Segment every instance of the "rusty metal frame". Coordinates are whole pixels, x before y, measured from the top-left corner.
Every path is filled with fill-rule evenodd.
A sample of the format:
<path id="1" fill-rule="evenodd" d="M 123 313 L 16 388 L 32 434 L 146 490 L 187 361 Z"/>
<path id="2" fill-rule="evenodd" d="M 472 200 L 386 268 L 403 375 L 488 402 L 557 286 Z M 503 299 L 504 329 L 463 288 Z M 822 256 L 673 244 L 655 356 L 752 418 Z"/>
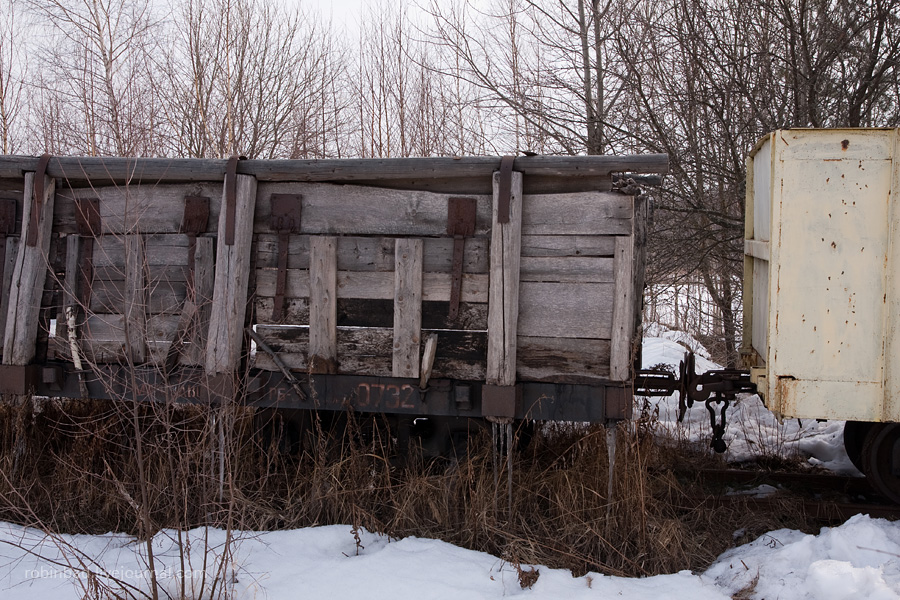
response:
<path id="1" fill-rule="evenodd" d="M 465 238 L 474 235 L 476 224 L 477 202 L 476 198 L 458 197 L 450 197 L 448 201 L 448 213 L 447 234 L 454 238 L 449 316 L 450 321 L 457 320 L 461 296 L 462 279 L 464 268 L 464 254 Z"/>
<path id="2" fill-rule="evenodd" d="M 280 322 L 284 320 L 286 311 L 285 298 L 287 283 L 287 272 L 290 235 L 300 233 L 301 229 L 302 194 L 272 194 L 270 200 L 270 227 L 278 234 L 278 256 L 276 286 L 272 317 L 273 322 Z"/>

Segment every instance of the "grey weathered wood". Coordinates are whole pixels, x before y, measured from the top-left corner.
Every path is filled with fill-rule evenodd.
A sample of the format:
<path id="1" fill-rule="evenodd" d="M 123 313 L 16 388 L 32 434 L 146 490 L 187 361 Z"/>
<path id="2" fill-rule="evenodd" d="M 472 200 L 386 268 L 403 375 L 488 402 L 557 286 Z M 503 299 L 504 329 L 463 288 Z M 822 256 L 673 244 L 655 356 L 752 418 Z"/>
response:
<path id="1" fill-rule="evenodd" d="M 610 378 L 615 381 L 625 381 L 630 379 L 632 359 L 632 341 L 634 330 L 633 268 L 634 248 L 634 239 L 629 236 L 622 236 L 617 239 L 615 263 L 615 294 L 613 306 L 610 366 Z"/>
<path id="2" fill-rule="evenodd" d="M 151 280 L 147 282 L 145 292 L 146 310 L 147 314 L 168 313 L 180 313 L 183 302 L 186 296 L 186 289 L 184 281 Z M 124 281 L 114 280 L 95 279 L 91 288 L 90 304 L 89 310 L 93 312 L 106 313 L 120 311 L 124 305 L 126 285 Z"/>
<path id="3" fill-rule="evenodd" d="M 494 187 L 490 274 L 487 362 L 486 380 L 489 385 L 514 385 L 516 380 L 516 366 L 517 326 L 519 314 L 519 300 L 521 241 L 523 217 L 522 174 L 514 171 L 512 175 L 508 223 L 499 223 L 498 215 L 500 176 L 499 172 L 494 175 Z"/>
<path id="4" fill-rule="evenodd" d="M 214 264 L 215 254 L 213 238 L 199 237 L 196 241 L 194 277 L 194 301 L 197 306 L 197 315 L 187 339 L 189 345 L 185 354 L 190 364 L 202 364 L 208 336 L 209 326 L 215 282 L 215 268 Z"/>
<path id="5" fill-rule="evenodd" d="M 396 264 L 394 276 L 394 314 L 392 376 L 397 377 L 420 377 L 420 357 L 422 305 L 422 291 L 423 277 L 422 268 L 424 243 L 419 239 L 396 239 Z"/>
<path id="6" fill-rule="evenodd" d="M 146 360 L 146 339 L 147 303 L 145 295 L 147 291 L 145 276 L 145 267 L 143 245 L 143 237 L 139 234 L 125 236 L 125 269 L 126 273 L 124 306 L 125 324 L 125 342 L 128 349 L 128 360 L 133 364 L 143 364 Z"/>
<path id="7" fill-rule="evenodd" d="M 243 160 L 238 165 L 238 173 L 256 176 L 259 181 L 332 181 L 417 179 L 421 181 L 436 178 L 488 178 L 499 169 L 500 157 L 437 157 L 430 158 L 354 159 L 328 160 Z M 197 181 L 223 180 L 227 160 L 196 159 L 91 157 L 53 157 L 47 167 L 48 176 L 63 178 L 71 182 L 91 180 L 112 180 L 120 182 Z M 612 173 L 626 172 L 641 173 L 667 173 L 669 156 L 662 154 L 643 154 L 627 156 L 523 156 L 515 158 L 514 169 L 530 176 L 554 176 L 572 178 L 606 178 Z M 21 178 L 24 172 L 36 170 L 38 157 L 7 156 L 0 158 L 0 178 Z"/>
<path id="8" fill-rule="evenodd" d="M 588 283 L 582 284 L 558 283 L 520 282 L 520 304 L 518 330 L 520 335 L 536 337 L 585 338 L 610 339 L 615 285 L 606 283 Z"/>
<path id="9" fill-rule="evenodd" d="M 81 237 L 77 235 L 71 235 L 66 237 L 66 269 L 63 283 L 64 307 L 76 307 L 80 310 L 87 308 L 79 306 L 80 290 L 81 279 L 79 269 L 81 255 L 82 241 Z"/>
<path id="10" fill-rule="evenodd" d="M 2 290 L 0 290 L 0 339 L 4 339 L 6 326 L 6 317 L 8 312 L 9 302 L 9 292 L 12 280 L 18 253 L 20 238 L 8 237 L 6 239 L 5 265 L 3 267 Z"/>
<path id="11" fill-rule="evenodd" d="M 343 236 L 338 239 L 338 255 L 337 262 L 339 271 L 376 271 L 393 272 L 395 239 L 390 237 L 375 237 Z M 450 272 L 452 266 L 453 238 L 424 238 L 423 270 L 427 272 Z M 474 238 L 467 241 L 463 261 L 464 271 L 468 273 L 487 273 L 489 264 L 489 241 L 485 238 Z M 255 241 L 257 251 L 256 268 L 277 268 L 278 245 L 276 234 L 257 234 Z M 309 235 L 304 235 L 291 236 L 288 249 L 288 269 L 309 269 Z"/>
<path id="12" fill-rule="evenodd" d="M 447 229 L 447 195 L 416 190 L 401 191 L 349 185 L 290 183 L 260 185 L 260 199 L 255 229 L 257 233 L 271 232 L 269 224 L 270 198 L 272 193 L 302 194 L 301 207 L 302 215 L 301 233 L 315 235 L 379 235 L 402 236 L 445 236 Z M 477 199 L 476 236 L 486 236 L 490 227 L 490 196 L 472 196 Z"/>
<path id="13" fill-rule="evenodd" d="M 24 206 L 22 218 L 23 228 L 23 236 L 18 251 L 9 290 L 9 299 L 4 336 L 3 363 L 10 365 L 27 365 L 35 355 L 41 303 L 47 271 L 56 183 L 54 179 L 45 176 L 44 185 L 44 197 L 42 201 L 42 213 L 39 217 L 37 242 L 35 246 L 30 246 L 24 241 L 32 211 L 32 199 L 34 187 L 34 173 L 26 174 L 23 199 Z"/>
<path id="14" fill-rule="evenodd" d="M 169 266 L 186 266 L 188 262 L 188 252 L 189 240 L 187 235 L 181 234 L 151 234 L 144 237 L 145 260 L 148 267 Z M 95 267 L 108 267 L 124 265 L 124 237 L 119 235 L 102 235 L 95 242 L 93 263 Z"/>
<path id="15" fill-rule="evenodd" d="M 393 287 L 394 277 L 393 273 L 374 272 L 357 272 L 339 271 L 337 275 L 337 295 L 344 298 L 392 299 L 394 291 Z M 451 273 L 423 273 L 423 301 L 449 301 L 451 285 Z M 489 276 L 485 274 L 467 274 L 463 275 L 461 294 L 463 302 L 483 303 L 488 301 Z M 288 270 L 286 296 L 290 298 L 304 298 L 310 295 L 308 270 Z M 262 297 L 274 297 L 276 271 L 272 269 L 261 269 L 256 271 L 257 281 L 257 294 Z"/>
<path id="16" fill-rule="evenodd" d="M 548 282 L 581 283 L 613 282 L 613 259 L 604 257 L 528 257 L 522 256 L 520 265 L 521 281 Z"/>
<path id="17" fill-rule="evenodd" d="M 310 306 L 310 326 L 309 339 L 310 371 L 317 373 L 335 372 L 338 354 L 337 349 L 337 240 L 333 237 L 313 237 L 310 242 L 309 298 Z"/>
<path id="18" fill-rule="evenodd" d="M 580 193 L 535 195 L 525 195 L 522 219 L 522 235 L 630 235 L 632 231 L 633 198 L 616 192 L 584 192 Z"/>
<path id="19" fill-rule="evenodd" d="M 519 336 L 517 355 L 517 373 L 520 380 L 571 383 L 593 383 L 609 379 L 610 340 L 592 339 L 568 339 Z"/>
<path id="20" fill-rule="evenodd" d="M 241 355 L 249 278 L 253 220 L 256 201 L 257 181 L 251 176 L 238 175 L 236 179 L 235 230 L 234 245 L 227 245 L 224 240 L 224 235 L 220 235 L 217 250 L 213 297 L 211 307 L 205 369 L 208 374 L 232 373 L 237 367 Z M 222 210 L 219 216 L 218 231 L 225 231 L 226 211 Z"/>
<path id="21" fill-rule="evenodd" d="M 434 361 L 436 354 L 438 339 L 438 334 L 434 333 L 428 335 L 425 341 L 422 357 L 420 371 L 420 380 L 419 384 L 421 389 L 426 389 L 429 380 L 432 374 Z"/>
<path id="22" fill-rule="evenodd" d="M 579 256 L 614 256 L 615 244 L 615 236 L 599 235 L 522 235 L 522 257 Z"/>
<path id="23" fill-rule="evenodd" d="M 390 377 L 392 373 L 392 348 L 393 332 L 391 328 L 350 328 L 338 327 L 337 332 L 338 355 L 341 359 L 336 373 Z M 437 332 L 423 331 L 424 337 L 436 332 L 444 341 L 437 347 L 432 372 L 433 378 L 453 378 L 469 380 L 483 380 L 485 373 L 486 334 L 481 332 L 443 331 Z M 258 326 L 257 331 L 279 356 L 286 366 L 292 370 L 305 371 L 309 370 L 308 355 L 309 327 Z M 265 354 L 257 353 L 254 364 L 257 368 L 274 371 L 279 367 Z"/>
<path id="24" fill-rule="evenodd" d="M 76 229 L 76 207 L 73 199 L 83 197 L 100 198 L 101 234 L 111 234 L 120 235 L 138 231 L 146 234 L 161 233 L 175 234 L 179 232 L 184 216 L 184 196 L 205 196 L 210 198 L 209 232 L 216 231 L 222 195 L 222 183 L 193 184 L 189 185 L 154 185 L 150 183 L 138 186 L 136 182 L 128 185 L 98 186 L 76 189 L 64 189 L 60 191 L 58 205 L 55 212 L 56 231 L 63 233 L 74 233 Z"/>

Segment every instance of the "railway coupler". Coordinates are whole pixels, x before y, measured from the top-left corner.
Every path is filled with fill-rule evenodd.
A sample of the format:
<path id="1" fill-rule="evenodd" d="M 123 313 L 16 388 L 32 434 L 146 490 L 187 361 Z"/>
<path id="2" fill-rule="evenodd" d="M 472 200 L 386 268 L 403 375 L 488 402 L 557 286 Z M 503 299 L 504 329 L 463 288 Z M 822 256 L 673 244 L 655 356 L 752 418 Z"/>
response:
<path id="1" fill-rule="evenodd" d="M 712 370 L 697 374 L 695 353 L 688 351 L 681 362 L 677 374 L 664 370 L 639 370 L 635 382 L 635 394 L 645 396 L 668 396 L 675 392 L 679 393 L 678 421 L 682 422 L 686 412 L 696 402 L 704 402 L 709 413 L 713 434 L 711 446 L 716 452 L 721 453 L 727 449 L 723 438 L 726 424 L 726 410 L 735 399 L 738 393 L 756 393 L 756 385 L 750 381 L 750 374 L 748 370 L 732 369 Z M 715 405 L 719 405 L 719 419 L 716 418 L 716 409 Z"/>

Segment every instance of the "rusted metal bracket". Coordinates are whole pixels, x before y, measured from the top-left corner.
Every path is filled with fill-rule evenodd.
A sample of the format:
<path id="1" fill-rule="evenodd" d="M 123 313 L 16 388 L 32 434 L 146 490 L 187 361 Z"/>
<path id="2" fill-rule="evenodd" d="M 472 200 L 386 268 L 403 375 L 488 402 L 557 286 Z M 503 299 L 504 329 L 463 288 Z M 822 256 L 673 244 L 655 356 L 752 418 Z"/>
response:
<path id="1" fill-rule="evenodd" d="M 93 280 L 93 252 L 95 240 L 101 235 L 101 221 L 98 198 L 77 198 L 75 202 L 76 214 L 76 226 L 78 234 L 82 239 L 79 259 L 77 295 L 70 299 L 74 304 L 78 304 L 86 308 L 89 305 Z"/>
<path id="2" fill-rule="evenodd" d="M 515 385 L 506 386 L 490 385 L 484 385 L 482 388 L 482 415 L 486 417 L 505 418 L 516 418 L 517 407 L 520 403 L 522 391 L 520 387 Z"/>
<path id="3" fill-rule="evenodd" d="M 449 315 L 449 320 L 456 320 L 458 316 L 461 294 L 462 279 L 464 263 L 464 252 L 465 238 L 474 235 L 476 222 L 477 199 L 473 198 L 453 197 L 448 199 L 448 215 L 447 234 L 454 237 Z"/>
<path id="4" fill-rule="evenodd" d="M 210 198 L 200 196 L 186 196 L 185 201 L 185 208 L 180 233 L 188 235 L 188 261 L 186 277 L 186 299 L 195 300 L 194 278 L 197 236 L 207 231 L 210 207 Z"/>
<path id="5" fill-rule="evenodd" d="M 224 236 L 226 245 L 234 245 L 235 241 L 236 198 L 236 179 L 238 163 L 241 157 L 234 155 L 229 158 L 226 166 L 225 181 L 224 185 L 225 189 L 224 197 L 225 201 L 226 221 Z"/>
<path id="6" fill-rule="evenodd" d="M 274 322 L 284 321 L 285 316 L 285 301 L 290 234 L 299 234 L 301 230 L 301 202 L 302 196 L 298 194 L 272 194 L 271 198 L 270 219 L 270 226 L 278 235 L 278 268 L 272 318 Z"/>
<path id="7" fill-rule="evenodd" d="M 33 247 L 37 244 L 39 222 L 42 210 L 44 192 L 45 194 L 44 180 L 51 155 L 45 154 L 40 157 L 37 165 L 33 183 L 33 193 L 31 211 L 26 238 L 26 245 Z"/>
<path id="8" fill-rule="evenodd" d="M 505 156 L 501 158 L 500 171 L 498 207 L 498 222 L 502 224 L 509 223 L 510 216 L 511 188 L 512 173 L 515 160 L 515 156 Z"/>

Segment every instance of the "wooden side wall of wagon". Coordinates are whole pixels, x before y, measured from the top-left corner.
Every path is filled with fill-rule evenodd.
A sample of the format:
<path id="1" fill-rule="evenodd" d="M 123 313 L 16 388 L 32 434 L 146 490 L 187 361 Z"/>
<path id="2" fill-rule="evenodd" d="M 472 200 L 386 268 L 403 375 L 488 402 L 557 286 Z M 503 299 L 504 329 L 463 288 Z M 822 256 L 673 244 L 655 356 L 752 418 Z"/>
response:
<path id="1" fill-rule="evenodd" d="M 598 421 L 630 415 L 633 370 L 639 359 L 647 200 L 633 180 L 666 172 L 666 157 L 557 157 L 327 161 L 168 161 L 161 159 L 39 159 L 0 158 L 0 178 L 11 202 L 3 286 L 4 342 L 0 389 L 9 394 L 31 388 L 50 395 L 112 397 L 123 394 L 212 401 L 236 395 L 262 406 L 343 409 L 457 417 L 480 416 Z M 35 192 L 36 169 L 45 185 Z M 32 234 L 38 244 L 19 242 Z"/>

